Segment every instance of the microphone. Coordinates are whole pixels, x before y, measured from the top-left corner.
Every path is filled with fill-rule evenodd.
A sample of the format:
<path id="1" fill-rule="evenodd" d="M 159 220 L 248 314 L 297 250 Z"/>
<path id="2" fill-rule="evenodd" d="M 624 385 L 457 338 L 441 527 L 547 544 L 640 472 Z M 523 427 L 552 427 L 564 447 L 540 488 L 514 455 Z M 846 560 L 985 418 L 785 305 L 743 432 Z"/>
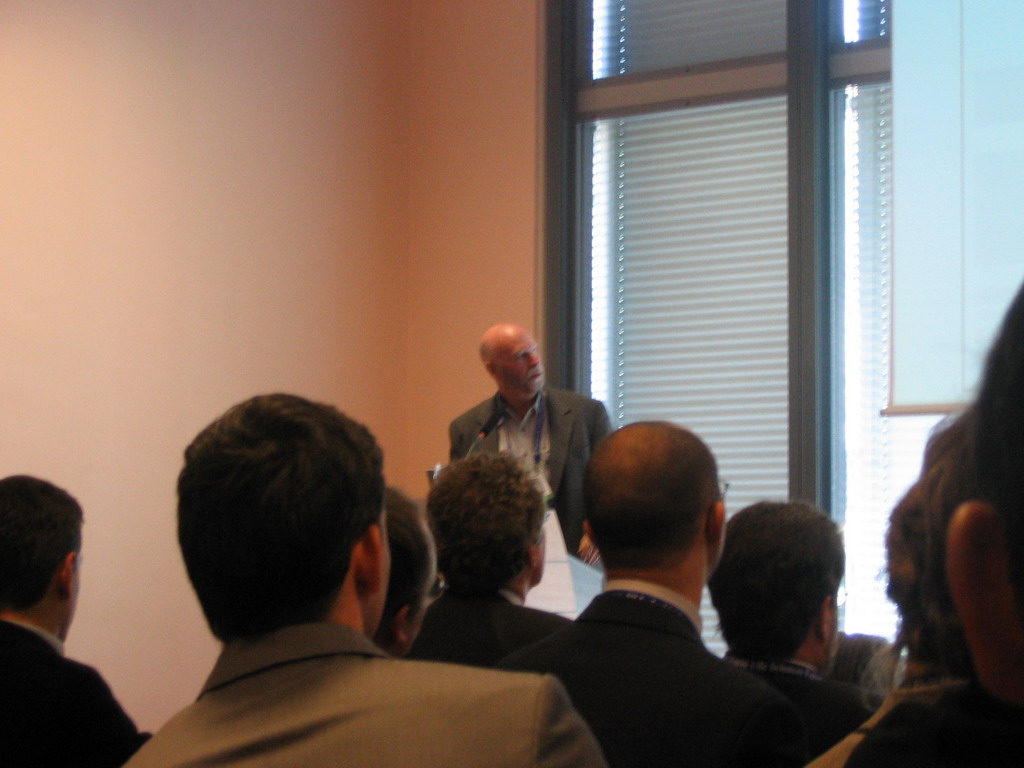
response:
<path id="1" fill-rule="evenodd" d="M 499 408 L 495 410 L 483 425 L 471 444 L 463 458 L 467 458 L 475 451 L 478 446 L 493 430 L 504 418 L 504 410 Z"/>

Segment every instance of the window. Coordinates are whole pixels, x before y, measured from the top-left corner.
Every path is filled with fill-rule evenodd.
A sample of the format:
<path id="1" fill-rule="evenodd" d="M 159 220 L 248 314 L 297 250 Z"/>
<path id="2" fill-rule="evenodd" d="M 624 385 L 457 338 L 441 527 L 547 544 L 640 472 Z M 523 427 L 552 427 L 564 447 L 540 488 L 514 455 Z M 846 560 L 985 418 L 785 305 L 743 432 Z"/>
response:
<path id="1" fill-rule="evenodd" d="M 605 402 L 618 425 L 653 417 L 689 425 L 710 444 L 730 485 L 729 506 L 733 511 L 762 498 L 798 497 L 815 501 L 845 525 L 849 561 L 844 622 L 848 631 L 892 636 L 896 623 L 884 595 L 884 526 L 893 503 L 917 473 L 924 438 L 940 415 L 887 416 L 891 327 L 892 99 L 889 81 L 889 4 L 884 0 L 847 2 L 839 19 L 821 19 L 826 4 L 789 3 L 790 20 L 784 0 L 629 0 L 613 3 L 596 0 L 580 23 L 591 54 L 576 94 L 575 122 L 580 161 L 577 232 L 583 293 L 578 312 L 580 385 Z M 801 57 L 808 45 L 825 52 L 827 28 L 836 29 L 832 56 Z M 705 604 L 705 636 L 717 648 L 713 611 Z M 820 97 L 820 116 L 805 115 Z"/>
<path id="2" fill-rule="evenodd" d="M 553 4 L 564 28 L 580 32 L 554 38 L 576 51 L 562 60 L 582 74 L 560 80 L 571 106 L 555 158 L 578 158 L 551 186 L 566 191 L 551 215 L 562 227 L 546 277 L 553 300 L 548 350 L 575 363 L 561 378 L 605 401 L 616 424 L 657 417 L 684 423 L 703 436 L 718 456 L 732 511 L 759 499 L 789 497 L 815 501 L 844 526 L 848 556 L 843 620 L 846 631 L 893 636 L 896 616 L 885 597 L 884 535 L 890 510 L 918 473 L 924 443 L 934 426 L 970 394 L 983 351 L 1024 271 L 1014 226 L 1024 202 L 1024 108 L 1016 86 L 1024 59 L 1015 37 L 1024 22 L 1024 5 L 1006 0 L 948 3 L 900 0 L 899 35 L 892 36 L 892 0 L 595 0 Z M 714 648 L 715 617 L 706 605 L 705 634 Z"/>

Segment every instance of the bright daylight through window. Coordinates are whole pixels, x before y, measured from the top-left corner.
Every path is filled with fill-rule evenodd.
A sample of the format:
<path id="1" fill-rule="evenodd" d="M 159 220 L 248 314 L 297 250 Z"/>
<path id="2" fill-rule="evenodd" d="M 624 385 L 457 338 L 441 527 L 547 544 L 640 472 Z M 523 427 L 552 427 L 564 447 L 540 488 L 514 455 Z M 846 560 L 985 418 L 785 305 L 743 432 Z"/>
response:
<path id="1" fill-rule="evenodd" d="M 587 363 L 592 395 L 604 401 L 617 424 L 652 418 L 675 420 L 702 434 L 717 455 L 722 476 L 731 482 L 729 505 L 732 512 L 757 500 L 786 498 L 792 490 L 791 423 L 802 403 L 790 399 L 794 378 L 807 372 L 793 369 L 792 291 L 811 291 L 831 317 L 827 341 L 832 367 L 828 427 L 832 457 L 818 458 L 832 482 L 819 502 L 844 526 L 848 558 L 843 621 L 847 632 L 894 636 L 895 614 L 885 595 L 884 538 L 889 512 L 917 474 L 928 432 L 965 397 L 894 404 L 894 375 L 905 389 L 934 372 L 917 363 L 893 370 L 894 353 L 907 349 L 909 335 L 894 336 L 894 313 L 905 323 L 914 308 L 909 282 L 928 288 L 937 277 L 908 254 L 934 248 L 895 239 L 894 220 L 910 230 L 918 213 L 899 201 L 900 179 L 893 148 L 901 124 L 891 81 L 902 35 L 921 37 L 928 28 L 915 22 L 935 8 L 924 0 L 900 0 L 900 30 L 893 36 L 892 0 L 846 0 L 830 46 L 828 119 L 815 129 L 827 132 L 831 153 L 830 252 L 820 256 L 828 288 L 792 285 L 790 158 L 787 70 L 787 3 L 783 0 L 594 0 L 585 37 L 592 37 L 590 81 L 579 85 L 576 119 L 584 158 L 579 233 L 589 300 L 581 323 L 591 329 Z M 943 22 L 950 45 L 960 45 L 966 62 L 950 78 L 981 64 L 968 43 L 977 43 L 977 25 L 946 3 L 954 17 Z M 968 222 L 961 249 L 967 266 L 943 271 L 949 289 L 969 305 L 972 247 Z M 987 339 L 1010 294 L 994 310 L 991 327 L 961 307 L 967 337 Z M 957 375 L 971 386 L 981 354 L 963 342 Z M 1008 292 L 1024 277 L 1020 258 L 997 265 Z M 978 14 L 1009 14 L 1005 3 L 981 2 Z M 971 180 L 962 178 L 964 200 L 960 208 L 970 211 Z M 965 145 L 969 153 L 971 117 L 965 105 Z M 988 276 L 996 268 L 988 261 L 973 270 Z M 716 627 L 709 612 L 704 633 Z M 936 48 L 924 60 L 942 58 Z"/>

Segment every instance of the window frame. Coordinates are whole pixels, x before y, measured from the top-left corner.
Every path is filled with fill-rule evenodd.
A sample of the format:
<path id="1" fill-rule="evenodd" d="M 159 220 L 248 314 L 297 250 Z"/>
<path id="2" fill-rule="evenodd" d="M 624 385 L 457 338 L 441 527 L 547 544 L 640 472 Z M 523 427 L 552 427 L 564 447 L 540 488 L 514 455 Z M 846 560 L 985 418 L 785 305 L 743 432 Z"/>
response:
<path id="1" fill-rule="evenodd" d="M 832 44 L 841 38 L 841 0 L 818 3 L 787 0 L 787 52 L 778 56 L 762 56 L 705 67 L 686 67 L 668 74 L 619 76 L 596 83 L 590 79 L 588 26 L 578 23 L 590 4 L 584 0 L 543 0 L 546 41 L 545 88 L 542 323 L 549 377 L 554 385 L 589 392 L 589 315 L 581 310 L 590 304 L 584 266 L 589 253 L 588 228 L 580 225 L 587 205 L 579 123 L 599 117 L 638 113 L 717 100 L 783 93 L 788 97 L 789 429 L 789 497 L 806 500 L 830 511 L 834 496 L 835 455 L 841 455 L 843 415 L 841 402 L 832 397 L 842 352 L 832 344 L 842 316 L 841 270 L 836 267 L 835 246 L 842 234 L 831 207 L 836 177 L 829 124 L 830 93 L 848 84 L 888 81 L 892 75 L 888 37 L 849 44 Z M 627 93 L 647 86 L 654 79 L 664 91 L 663 100 L 644 106 L 609 107 L 603 92 L 614 86 Z M 732 84 L 727 92 L 709 90 L 713 78 L 720 80 L 724 69 Z"/>

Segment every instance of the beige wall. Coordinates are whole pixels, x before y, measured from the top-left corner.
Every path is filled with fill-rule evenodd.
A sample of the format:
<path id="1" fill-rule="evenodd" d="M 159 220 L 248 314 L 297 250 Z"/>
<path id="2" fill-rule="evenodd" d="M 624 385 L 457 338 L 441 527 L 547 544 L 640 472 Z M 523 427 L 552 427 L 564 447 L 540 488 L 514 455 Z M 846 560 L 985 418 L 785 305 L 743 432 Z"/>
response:
<path id="1" fill-rule="evenodd" d="M 527 0 L 176 0 L 6 0 L 0 7 L 0 277 L 0 476 L 23 472 L 48 478 L 76 494 L 86 511 L 83 591 L 68 654 L 97 665 L 141 727 L 153 729 L 194 696 L 216 652 L 187 583 L 174 540 L 174 482 L 184 444 L 227 406 L 257 392 L 287 390 L 331 402 L 370 425 L 384 445 L 388 478 L 415 495 L 425 494 L 424 467 L 445 459 L 447 420 L 491 391 L 473 350 L 481 329 L 500 318 L 529 323 L 536 315 L 538 10 Z"/>

